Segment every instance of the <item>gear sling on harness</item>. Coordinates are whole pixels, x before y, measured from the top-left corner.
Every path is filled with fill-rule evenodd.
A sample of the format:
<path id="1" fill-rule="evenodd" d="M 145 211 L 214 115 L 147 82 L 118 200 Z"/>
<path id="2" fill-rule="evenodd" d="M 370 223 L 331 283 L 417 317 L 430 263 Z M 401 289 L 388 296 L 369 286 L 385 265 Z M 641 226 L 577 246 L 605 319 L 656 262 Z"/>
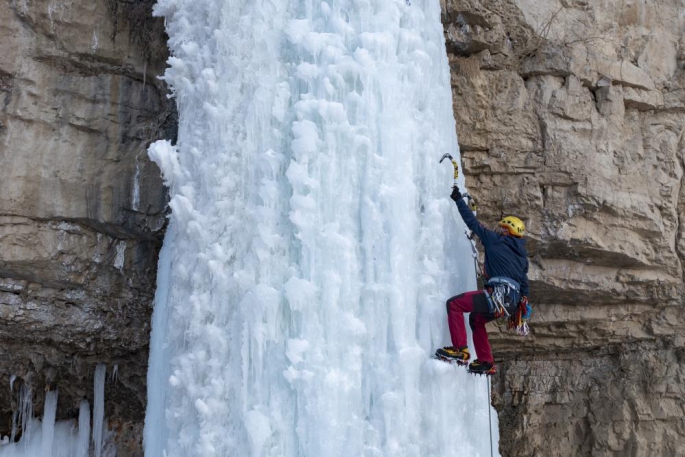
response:
<path id="1" fill-rule="evenodd" d="M 494 314 L 495 318 L 506 317 L 510 317 L 516 310 L 520 297 L 520 287 L 519 283 L 508 277 L 499 276 L 490 278 L 484 283 L 484 291 L 488 304 L 490 313 Z"/>

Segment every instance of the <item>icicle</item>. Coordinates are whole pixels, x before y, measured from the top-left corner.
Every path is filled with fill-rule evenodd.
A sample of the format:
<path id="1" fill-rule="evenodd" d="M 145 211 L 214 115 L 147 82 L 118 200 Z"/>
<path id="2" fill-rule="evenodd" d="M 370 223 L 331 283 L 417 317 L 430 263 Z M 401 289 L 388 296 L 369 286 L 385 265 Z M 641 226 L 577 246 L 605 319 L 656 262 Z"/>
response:
<path id="1" fill-rule="evenodd" d="M 12 428 L 10 438 L 10 442 L 14 442 L 16 438 L 18 422 L 19 412 L 18 410 L 17 410 L 13 412 L 12 417 Z"/>
<path id="2" fill-rule="evenodd" d="M 42 444 L 41 448 L 42 452 L 41 457 L 48 457 L 52 455 L 53 444 L 55 433 L 55 423 L 58 395 L 58 391 L 50 391 L 46 393 L 42 426 Z"/>
<path id="3" fill-rule="evenodd" d="M 94 453 L 95 457 L 101 457 L 102 449 L 104 422 L 104 393 L 106 374 L 106 365 L 101 363 L 97 365 L 95 372 L 94 383 L 94 396 L 93 419 L 92 440 L 93 438 Z"/>
<path id="4" fill-rule="evenodd" d="M 10 442 L 14 442 L 18 432 L 18 427 L 21 426 L 22 436 L 22 440 L 28 441 L 30 433 L 29 425 L 33 415 L 33 407 L 32 388 L 25 383 L 22 383 L 18 392 L 18 406 L 13 415 L 13 421 Z"/>
<path id="5" fill-rule="evenodd" d="M 122 272 L 125 262 L 126 247 L 126 241 L 120 241 L 116 246 L 116 256 L 114 260 L 114 267 Z"/>
<path id="6" fill-rule="evenodd" d="M 75 457 L 88 457 L 90 432 L 90 406 L 87 400 L 83 399 L 80 404 L 78 426 L 78 434 L 76 448 Z"/>
<path id="7" fill-rule="evenodd" d="M 19 408 L 13 411 L 12 418 L 12 428 L 10 438 L 10 442 L 14 442 L 16 436 L 18 424 Z M 10 378 L 10 389 L 11 393 L 14 393 L 13 386 L 16 379 L 16 375 L 12 375 Z"/>
<path id="8" fill-rule="evenodd" d="M 145 455 L 151 457 L 162 457 L 168 431 L 165 425 L 165 403 L 167 387 L 169 380 L 170 352 L 168 347 L 165 343 L 169 307 L 168 304 L 169 278 L 172 261 L 171 252 L 174 238 L 175 224 L 172 220 L 167 229 L 164 242 L 159 258 L 157 280 L 159 285 L 156 291 L 154 310 L 152 317 L 152 328 L 150 340 L 150 355 L 147 380 L 147 393 L 148 401 L 144 431 L 144 445 Z"/>
<path id="9" fill-rule="evenodd" d="M 113 367 L 112 372 L 110 376 L 110 382 L 114 384 L 115 383 L 117 382 L 118 378 L 118 364 L 114 364 Z"/>
<path id="10" fill-rule="evenodd" d="M 135 172 L 133 180 L 133 187 L 132 208 L 134 211 L 138 211 L 140 203 L 140 165 L 136 157 L 136 163 Z"/>

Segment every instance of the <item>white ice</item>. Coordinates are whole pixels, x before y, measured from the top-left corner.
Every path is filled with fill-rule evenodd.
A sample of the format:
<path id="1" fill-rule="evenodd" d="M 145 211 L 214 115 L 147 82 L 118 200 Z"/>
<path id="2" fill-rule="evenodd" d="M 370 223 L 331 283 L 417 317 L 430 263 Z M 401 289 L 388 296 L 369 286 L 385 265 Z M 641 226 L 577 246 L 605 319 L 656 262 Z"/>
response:
<path id="1" fill-rule="evenodd" d="M 93 417 L 92 436 L 94 455 L 96 457 L 101 457 L 103 446 L 104 420 L 104 395 L 106 375 L 106 365 L 101 363 L 96 366 L 94 380 L 94 396 Z"/>
<path id="2" fill-rule="evenodd" d="M 45 393 L 44 411 L 42 420 L 28 417 L 21 439 L 17 442 L 10 442 L 9 437 L 5 437 L 0 448 L 0 456 L 5 457 L 87 457 L 89 448 L 90 414 L 88 402 L 84 400 L 81 403 L 78 424 L 75 420 L 55 421 L 58 401 L 58 391 L 49 391 Z"/>
<path id="3" fill-rule="evenodd" d="M 161 168 L 171 196 L 171 220 L 160 261 L 151 350 L 145 447 L 147 457 L 211 456 L 491 456 L 488 388 L 485 378 L 474 379 L 462 369 L 429 359 L 436 348 L 449 344 L 444 300 L 476 286 L 470 247 L 454 205 L 449 199 L 452 168 L 437 161 L 446 151 L 458 158 L 449 70 L 437 0 L 329 0 L 160 0 L 154 12 L 165 17 L 172 55 L 165 78 L 173 90 L 179 110 L 178 143 L 156 142 L 149 155 Z M 496 419 L 493 414 L 494 455 L 497 450 Z"/>
<path id="4" fill-rule="evenodd" d="M 90 439 L 90 407 L 88 401 L 84 399 L 80 404 L 79 410 L 78 431 L 76 439 L 76 444 L 74 453 L 74 457 L 87 457 L 88 455 Z"/>
<path id="5" fill-rule="evenodd" d="M 11 436 L 4 436 L 0 442 L 0 457 L 88 457 L 92 455 L 102 457 L 115 457 L 116 447 L 112 435 L 107 428 L 104 413 L 106 366 L 98 363 L 95 371 L 94 384 L 93 443 L 93 447 L 90 446 L 91 436 L 91 414 L 89 402 L 84 399 L 80 401 L 78 421 L 68 420 L 56 421 L 58 405 L 58 390 L 46 390 L 45 394 L 42 420 L 33 417 L 33 403 L 34 389 L 26 383 L 21 384 L 16 394 L 18 398 L 18 408 L 14 415 Z M 12 374 L 10 392 L 14 396 L 14 383 L 17 377 Z M 15 442 L 15 438 L 21 430 L 20 439 Z"/>

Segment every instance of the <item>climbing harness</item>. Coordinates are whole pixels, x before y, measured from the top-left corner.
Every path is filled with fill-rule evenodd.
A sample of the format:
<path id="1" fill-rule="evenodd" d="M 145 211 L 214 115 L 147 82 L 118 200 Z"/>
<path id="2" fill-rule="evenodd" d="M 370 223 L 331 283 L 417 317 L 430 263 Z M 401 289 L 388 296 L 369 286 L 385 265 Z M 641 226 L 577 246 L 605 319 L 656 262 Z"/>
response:
<path id="1" fill-rule="evenodd" d="M 519 284 L 515 281 L 509 278 L 500 276 L 491 278 L 485 283 L 484 292 L 490 306 L 490 311 L 494 314 L 496 319 L 503 317 L 511 317 L 506 307 L 510 304 L 512 294 L 516 298 L 520 290 Z"/>

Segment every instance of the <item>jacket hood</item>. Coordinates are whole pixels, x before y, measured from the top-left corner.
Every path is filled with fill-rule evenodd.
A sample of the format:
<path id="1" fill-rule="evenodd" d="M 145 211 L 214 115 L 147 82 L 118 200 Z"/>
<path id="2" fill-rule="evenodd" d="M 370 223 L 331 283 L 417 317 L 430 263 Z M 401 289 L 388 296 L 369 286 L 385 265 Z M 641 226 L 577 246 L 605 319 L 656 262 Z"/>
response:
<path id="1" fill-rule="evenodd" d="M 506 244 L 511 247 L 511 249 L 519 255 L 523 257 L 527 257 L 526 240 L 522 238 L 518 238 L 510 235 L 503 235 L 503 238 Z"/>

